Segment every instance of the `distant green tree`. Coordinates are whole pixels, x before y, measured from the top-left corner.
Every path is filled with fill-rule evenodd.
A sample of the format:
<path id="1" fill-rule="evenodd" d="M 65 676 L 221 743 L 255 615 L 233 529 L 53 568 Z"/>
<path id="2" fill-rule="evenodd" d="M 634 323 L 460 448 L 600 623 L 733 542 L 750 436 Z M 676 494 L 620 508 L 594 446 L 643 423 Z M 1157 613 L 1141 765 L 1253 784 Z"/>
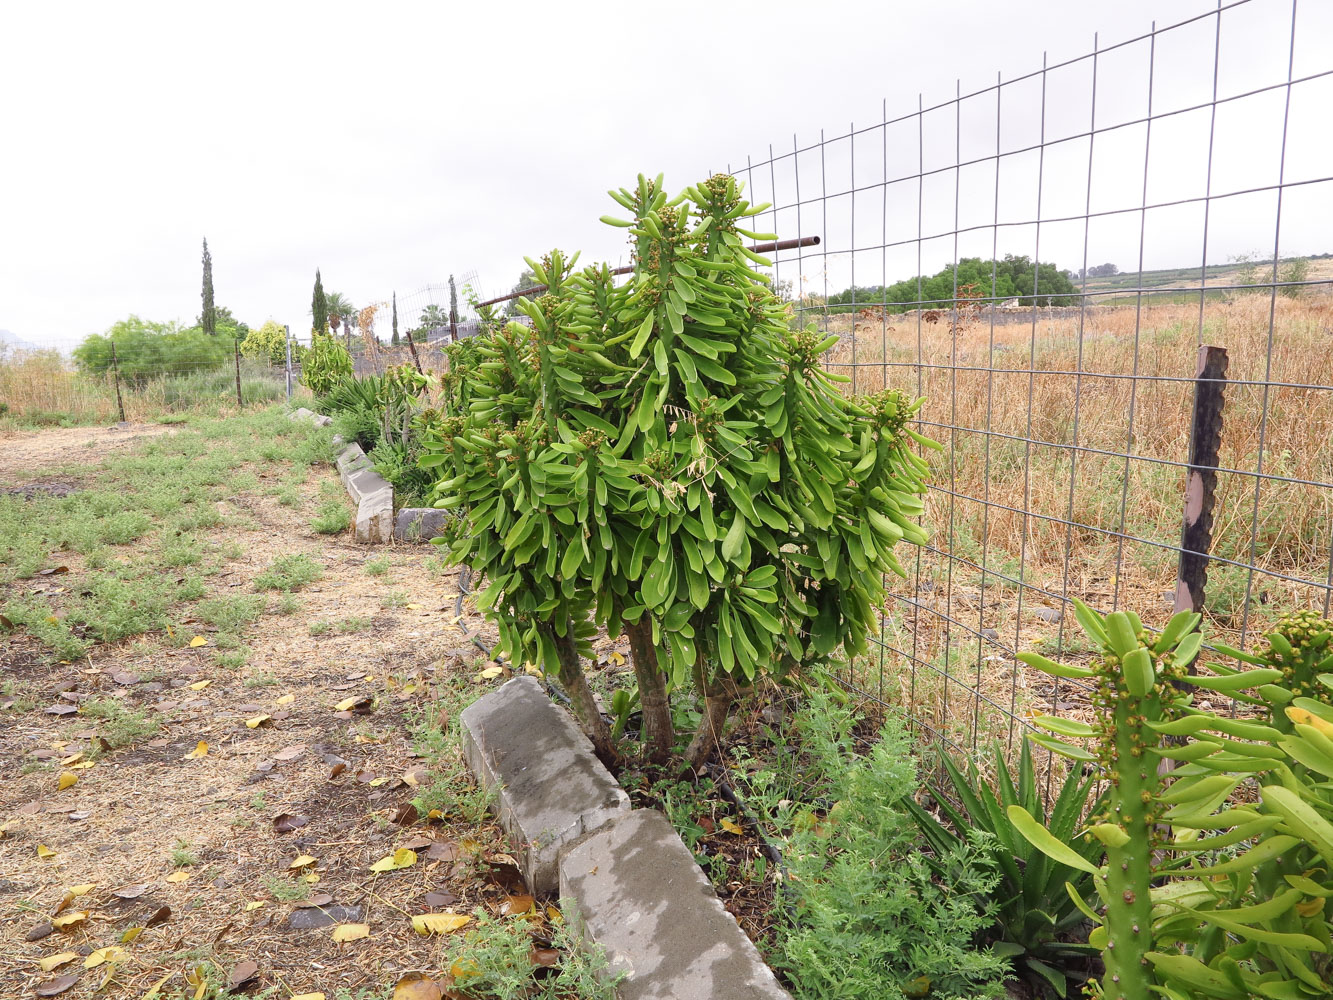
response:
<path id="1" fill-rule="evenodd" d="M 202 264 L 203 268 L 202 291 L 202 311 L 200 321 L 203 332 L 209 335 L 216 335 L 216 316 L 212 275 L 212 259 L 205 236 L 203 240 Z"/>
<path id="2" fill-rule="evenodd" d="M 885 307 L 889 312 L 900 313 L 915 309 L 948 309 L 953 302 L 956 290 L 971 285 L 982 299 L 1002 300 L 1016 298 L 1024 305 L 1052 306 L 1073 305 L 1078 292 L 1068 274 L 1051 263 L 1034 264 L 1028 256 L 1006 255 L 1003 259 L 961 258 L 956 265 L 948 265 L 932 276 L 906 279 L 888 286 L 855 286 L 828 296 L 828 312 L 848 312 L 867 307 Z"/>
<path id="3" fill-rule="evenodd" d="M 418 321 L 420 327 L 428 333 L 432 330 L 448 327 L 449 317 L 440 306 L 432 303 L 423 310 Z"/>
<path id="4" fill-rule="evenodd" d="M 185 329 L 175 322 L 152 322 L 133 315 L 114 324 L 105 333 L 88 335 L 72 353 L 79 370 L 92 374 L 103 374 L 112 368 L 112 343 L 116 352 L 115 362 L 122 377 L 141 383 L 151 378 L 194 373 L 220 366 L 231 359 L 232 346 L 225 338 L 205 334 L 201 327 Z"/>
<path id="5" fill-rule="evenodd" d="M 393 346 L 399 346 L 400 342 L 398 327 L 398 317 L 396 305 L 396 290 L 392 298 L 392 337 L 391 342 Z"/>
<path id="6" fill-rule="evenodd" d="M 539 282 L 533 270 L 526 267 L 521 273 L 517 282 L 511 289 L 511 293 L 516 293 L 539 285 Z M 508 317 L 515 317 L 523 314 L 516 297 L 508 300 L 504 308 L 504 315 Z"/>
<path id="7" fill-rule="evenodd" d="M 328 327 L 329 321 L 327 301 L 323 288 L 319 270 L 317 269 L 312 302 L 312 312 L 313 328 L 316 333 L 323 333 Z"/>
<path id="8" fill-rule="evenodd" d="M 270 319 L 257 329 L 249 330 L 239 348 L 242 355 L 280 365 L 285 362 L 286 350 L 286 337 L 284 328 Z"/>
<path id="9" fill-rule="evenodd" d="M 343 329 L 345 340 L 350 340 L 351 329 L 355 326 L 356 309 L 348 299 L 339 293 L 335 292 L 330 292 L 325 295 L 328 314 L 328 322 L 334 335 L 338 334 L 340 327 Z"/>

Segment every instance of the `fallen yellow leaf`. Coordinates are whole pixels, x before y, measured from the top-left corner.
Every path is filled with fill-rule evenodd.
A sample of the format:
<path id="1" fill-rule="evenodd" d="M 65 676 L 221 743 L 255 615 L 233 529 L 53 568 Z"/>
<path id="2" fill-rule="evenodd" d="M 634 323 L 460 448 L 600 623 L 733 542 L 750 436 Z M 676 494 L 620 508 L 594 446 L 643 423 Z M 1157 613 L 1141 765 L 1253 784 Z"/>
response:
<path id="1" fill-rule="evenodd" d="M 84 754 L 80 752 L 65 758 L 60 762 L 62 766 L 68 766 L 77 762 L 83 758 Z"/>
<path id="2" fill-rule="evenodd" d="M 87 956 L 84 965 L 84 969 L 90 969 L 98 966 L 106 962 L 116 962 L 122 960 L 129 955 L 126 950 L 118 946 L 108 946 L 94 951 Z"/>
<path id="3" fill-rule="evenodd" d="M 415 610 L 420 610 L 422 607 L 422 605 L 418 603 L 408 603 L 404 606 L 408 609 Z"/>
<path id="4" fill-rule="evenodd" d="M 267 901 L 263 900 L 255 900 L 248 903 L 245 908 L 246 913 L 265 906 Z"/>
<path id="5" fill-rule="evenodd" d="M 609 656 L 610 661 L 617 666 L 623 666 L 625 663 L 625 657 L 617 651 L 612 651 Z"/>
<path id="6" fill-rule="evenodd" d="M 309 993 L 294 995 L 290 1000 L 326 1000 L 326 995 L 322 992 L 316 992 L 314 993 Z"/>
<path id="7" fill-rule="evenodd" d="M 262 714 L 253 718 L 246 720 L 245 724 L 247 728 L 252 729 L 256 728 L 266 721 L 269 721 L 271 717 L 266 714 Z"/>
<path id="8" fill-rule="evenodd" d="M 470 916 L 444 912 L 419 915 L 412 917 L 412 924 L 415 931 L 421 935 L 438 934 L 446 934 L 460 929 L 472 921 Z"/>
<path id="9" fill-rule="evenodd" d="M 183 759 L 190 760 L 196 760 L 207 756 L 209 749 L 208 742 L 200 740 L 194 750 L 185 755 Z"/>
<path id="10" fill-rule="evenodd" d="M 36 853 L 39 858 L 45 859 L 49 859 L 56 856 L 57 852 L 43 845 L 39 844 L 36 849 Z"/>
<path id="11" fill-rule="evenodd" d="M 122 944 L 132 943 L 137 937 L 141 935 L 145 928 L 141 926 L 135 926 L 127 929 L 121 936 L 120 940 Z"/>
<path id="12" fill-rule="evenodd" d="M 560 925 L 564 923 L 564 919 L 563 915 L 559 909 L 552 905 L 548 905 L 546 911 L 548 920 L 554 925 Z"/>
<path id="13" fill-rule="evenodd" d="M 372 787 L 377 787 L 386 784 L 390 779 L 387 777 L 378 777 L 371 780 L 368 784 Z"/>
<path id="14" fill-rule="evenodd" d="M 385 872 L 410 867 L 416 863 L 417 857 L 415 851 L 405 848 L 399 848 L 391 855 L 385 857 L 371 866 L 370 871 L 375 872 Z"/>
<path id="15" fill-rule="evenodd" d="M 84 922 L 88 918 L 88 913 L 84 911 L 75 911 L 53 918 L 51 921 L 52 926 L 59 930 L 63 930 L 74 927 Z"/>
<path id="16" fill-rule="evenodd" d="M 305 882 L 311 885 L 318 884 L 320 881 L 320 876 L 312 873 L 307 875 L 303 878 Z"/>
<path id="17" fill-rule="evenodd" d="M 316 864 L 318 859 L 312 856 L 306 855 L 300 855 L 289 865 L 289 870 L 301 869 Z"/>
<path id="18" fill-rule="evenodd" d="M 337 943 L 346 943 L 370 937 L 370 927 L 366 924 L 344 924 L 335 927 L 332 933 L 332 940 Z"/>
<path id="19" fill-rule="evenodd" d="M 68 766 L 70 770 L 76 770 L 89 769 L 96 766 L 96 762 L 92 761 L 81 761 Z"/>
<path id="20" fill-rule="evenodd" d="M 211 684 L 211 680 L 205 680 L 197 682 L 188 685 L 189 690 L 196 691 L 201 691 Z"/>
<path id="21" fill-rule="evenodd" d="M 77 952 L 63 952 L 40 960 L 39 965 L 42 970 L 48 972 L 52 971 L 62 965 L 81 957 Z"/>
<path id="22" fill-rule="evenodd" d="M 524 671 L 529 675 L 539 676 L 542 674 L 542 670 L 536 665 L 530 661 L 526 661 L 524 664 Z"/>
<path id="23" fill-rule="evenodd" d="M 198 648 L 207 645 L 207 640 L 201 636 L 195 636 L 190 641 L 189 646 L 192 648 Z"/>
<path id="24" fill-rule="evenodd" d="M 77 784 L 77 776 L 69 772 L 63 772 L 58 780 L 58 790 L 62 791 Z"/>
<path id="25" fill-rule="evenodd" d="M 359 696 L 352 696 L 338 703 L 335 707 L 335 711 L 348 711 L 361 700 Z"/>
<path id="26" fill-rule="evenodd" d="M 96 888 L 96 883 L 89 883 L 72 886 L 65 891 L 70 897 L 77 897 L 86 894 Z"/>
<path id="27" fill-rule="evenodd" d="M 277 699 L 277 705 L 286 705 L 294 702 L 294 695 L 288 694 Z"/>
<path id="28" fill-rule="evenodd" d="M 414 772 L 410 771 L 403 774 L 402 780 L 411 787 L 417 787 L 419 784 L 418 778 Z"/>
<path id="29" fill-rule="evenodd" d="M 724 831 L 735 835 L 740 835 L 744 833 L 743 828 L 732 820 L 723 818 L 720 825 Z"/>
<path id="30" fill-rule="evenodd" d="M 160 993 L 161 988 L 179 973 L 174 971 L 164 976 L 154 984 L 144 996 L 142 1000 L 156 1000 Z"/>
<path id="31" fill-rule="evenodd" d="M 179 883 L 188 880 L 190 877 L 190 873 L 185 871 L 177 871 L 166 877 L 166 881 L 172 883 Z"/>
<path id="32" fill-rule="evenodd" d="M 498 665 L 483 669 L 478 676 L 485 680 L 493 679 L 500 676 L 504 673 L 504 668 Z"/>

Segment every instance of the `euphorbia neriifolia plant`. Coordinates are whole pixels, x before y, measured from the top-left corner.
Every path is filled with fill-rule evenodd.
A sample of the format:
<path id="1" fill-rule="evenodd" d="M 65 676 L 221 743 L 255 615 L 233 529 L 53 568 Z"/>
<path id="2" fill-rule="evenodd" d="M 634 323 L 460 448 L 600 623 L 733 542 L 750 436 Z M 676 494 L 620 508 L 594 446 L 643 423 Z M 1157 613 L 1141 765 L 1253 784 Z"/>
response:
<path id="1" fill-rule="evenodd" d="M 1077 616 L 1101 655 L 1087 667 L 1059 664 L 1034 654 L 1019 654 L 1024 661 L 1050 673 L 1091 682 L 1097 720 L 1091 725 L 1047 716 L 1034 721 L 1062 737 L 1087 737 L 1091 750 L 1048 738 L 1045 745 L 1093 767 L 1096 776 L 1108 782 L 1107 809 L 1091 820 L 1085 835 L 1102 842 L 1105 863 L 1095 865 L 1015 805 L 1007 810 L 1018 831 L 1055 860 L 1091 874 L 1101 903 L 1096 910 L 1068 887 L 1084 914 L 1097 925 L 1088 940 L 1101 949 L 1106 969 L 1095 995 L 1122 1000 L 1205 998 L 1295 1000 L 1333 995 L 1330 961 L 1333 943 L 1324 909 L 1333 893 L 1333 796 L 1333 713 L 1327 698 L 1333 679 L 1329 623 L 1308 612 L 1284 617 L 1259 656 L 1228 650 L 1254 669 L 1209 663 L 1210 675 L 1185 674 L 1202 647 L 1198 615 L 1177 614 L 1159 635 L 1150 634 L 1132 612 L 1118 612 L 1103 617 L 1079 604 Z M 1269 709 L 1258 719 L 1237 718 L 1226 706 L 1196 701 L 1196 690 Z"/>
<path id="2" fill-rule="evenodd" d="M 487 577 L 480 603 L 496 615 L 504 647 L 516 662 L 533 661 L 560 676 L 592 740 L 609 753 L 609 736 L 580 668 L 596 626 L 629 633 L 650 757 L 661 762 L 674 750 L 668 691 L 694 685 L 706 708 L 684 756 L 695 767 L 711 753 L 734 700 L 764 674 L 783 680 L 840 655 L 861 653 L 884 600 L 883 574 L 903 571 L 892 551 L 901 539 L 921 543 L 925 463 L 912 447 L 934 444 L 907 427 L 920 404 L 894 391 L 848 399 L 819 360 L 837 338 L 791 329 L 782 305 L 755 266 L 768 263 L 744 245 L 765 236 L 742 228 L 746 219 L 767 207 L 747 204 L 735 179 L 718 174 L 669 200 L 658 177 L 611 195 L 633 218 L 605 220 L 634 236 L 634 275 L 618 287 L 604 266 L 576 272 L 559 251 L 529 264 L 548 292 L 522 304 L 532 328 L 515 323 L 481 342 L 466 410 L 432 422 L 426 461 L 441 470 L 436 502 L 465 512 L 449 541 L 452 556 Z"/>

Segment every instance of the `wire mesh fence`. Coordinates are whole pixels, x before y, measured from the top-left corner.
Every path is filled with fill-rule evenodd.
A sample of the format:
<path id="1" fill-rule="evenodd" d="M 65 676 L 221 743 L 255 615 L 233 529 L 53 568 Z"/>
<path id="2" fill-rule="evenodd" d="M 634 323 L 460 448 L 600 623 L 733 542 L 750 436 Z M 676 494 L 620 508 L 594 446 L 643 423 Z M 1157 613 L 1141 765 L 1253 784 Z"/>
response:
<path id="1" fill-rule="evenodd" d="M 848 667 L 843 683 L 886 705 L 903 706 L 924 732 L 955 751 L 972 752 L 997 737 L 1012 744 L 1032 713 L 1092 711 L 1076 686 L 1029 671 L 1013 658 L 1023 648 L 1075 659 L 1087 651 L 1069 609 L 1075 596 L 1102 610 L 1132 608 L 1152 627 L 1201 598 L 1211 635 L 1248 646 L 1281 611 L 1309 607 L 1327 615 L 1333 590 L 1333 355 L 1333 259 L 1284 253 L 1286 246 L 1317 250 L 1333 205 L 1321 112 L 1333 94 L 1329 7 L 1281 0 L 1239 0 L 1181 22 L 1013 77 L 892 117 L 886 101 L 880 120 L 729 165 L 755 203 L 772 202 L 755 227 L 787 236 L 818 234 L 822 244 L 774 254 L 771 278 L 789 299 L 794 320 L 842 336 L 825 361 L 854 394 L 898 386 L 925 398 L 918 430 L 940 441 L 927 508 L 933 537 L 892 591 L 873 656 Z M 1211 387 L 1225 399 L 1210 511 L 1187 505 L 1187 483 L 1200 469 L 1194 418 L 1196 395 Z M 1205 591 L 1178 588 L 1184 523 L 1196 529 L 1183 555 L 1191 574 L 1207 556 Z M 1223 348 L 1227 367 L 1199 374 L 1201 347 Z"/>

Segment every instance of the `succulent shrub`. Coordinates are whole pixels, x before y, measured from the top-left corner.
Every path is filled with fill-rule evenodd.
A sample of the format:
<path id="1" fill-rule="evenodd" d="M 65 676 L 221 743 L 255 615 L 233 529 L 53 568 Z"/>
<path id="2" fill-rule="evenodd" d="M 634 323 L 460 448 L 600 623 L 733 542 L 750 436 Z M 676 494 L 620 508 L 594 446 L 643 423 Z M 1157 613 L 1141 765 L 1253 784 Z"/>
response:
<path id="1" fill-rule="evenodd" d="M 635 245 L 633 279 L 618 287 L 604 266 L 575 271 L 559 251 L 529 265 L 547 292 L 520 305 L 530 320 L 477 339 L 474 377 L 450 386 L 457 410 L 432 421 L 422 464 L 442 470 L 435 502 L 465 512 L 450 542 L 452 556 L 487 576 L 483 604 L 497 614 L 507 652 L 554 669 L 573 683 L 595 625 L 629 632 L 650 755 L 662 760 L 673 747 L 667 688 L 694 685 L 705 704 L 702 722 L 683 756 L 696 766 L 711 753 L 735 697 L 765 674 L 781 678 L 842 653 L 863 651 L 883 600 L 883 574 L 903 571 L 892 551 L 898 540 L 925 541 L 919 524 L 926 465 L 912 447 L 934 444 L 907 427 L 920 404 L 892 390 L 855 400 L 844 396 L 819 359 L 837 338 L 789 328 L 781 303 L 754 265 L 767 263 L 743 244 L 762 237 L 742 224 L 766 206 L 750 206 L 734 178 L 717 174 L 668 201 L 659 177 L 611 194 L 634 218 L 605 220 L 629 229 Z M 604 728 L 581 712 L 586 729 Z"/>

